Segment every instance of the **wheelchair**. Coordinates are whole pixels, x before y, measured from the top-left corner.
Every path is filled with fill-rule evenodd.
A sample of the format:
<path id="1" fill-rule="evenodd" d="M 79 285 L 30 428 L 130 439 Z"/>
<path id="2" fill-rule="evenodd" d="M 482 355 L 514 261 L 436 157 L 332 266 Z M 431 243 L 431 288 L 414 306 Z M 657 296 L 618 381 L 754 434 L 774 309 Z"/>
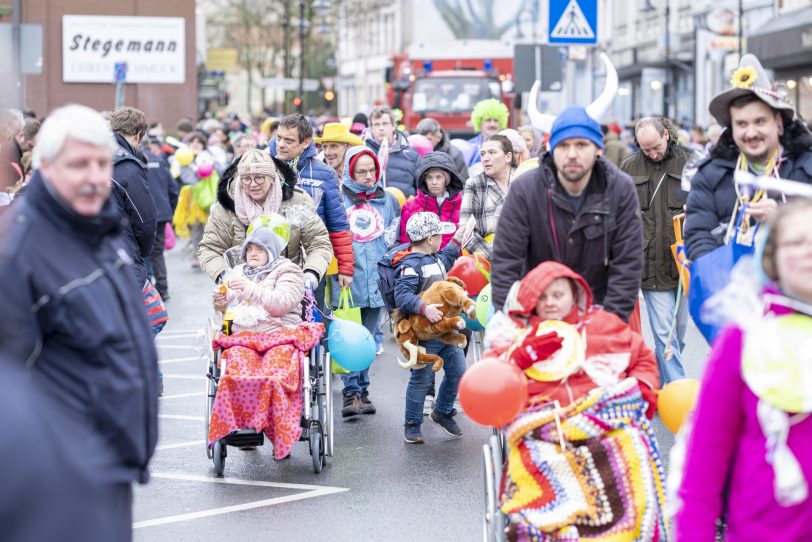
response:
<path id="1" fill-rule="evenodd" d="M 334 424 L 333 386 L 329 358 L 326 345 L 326 338 L 322 338 L 318 345 L 310 350 L 301 372 L 303 398 L 301 419 L 302 433 L 299 440 L 308 443 L 314 473 L 320 474 L 328 458 L 333 456 Z M 206 397 L 205 436 L 207 457 L 213 461 L 215 472 L 218 476 L 223 476 L 229 446 L 237 448 L 263 446 L 265 439 L 264 434 L 253 429 L 240 429 L 216 441 L 212 447 L 208 446 L 209 425 L 221 375 L 226 373 L 225 361 L 221 355 L 221 351 L 213 349 L 209 340 L 209 359 L 206 388 Z M 211 319 L 209 333 L 210 337 L 215 337 L 221 327 Z"/>

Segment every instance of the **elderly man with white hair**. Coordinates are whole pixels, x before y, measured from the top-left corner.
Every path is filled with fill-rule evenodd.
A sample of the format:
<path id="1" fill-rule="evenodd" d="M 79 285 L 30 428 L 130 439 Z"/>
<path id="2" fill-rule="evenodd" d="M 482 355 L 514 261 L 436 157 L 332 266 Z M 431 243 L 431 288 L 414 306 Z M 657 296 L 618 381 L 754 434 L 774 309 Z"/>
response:
<path id="1" fill-rule="evenodd" d="M 43 392 L 43 405 L 60 434 L 55 437 L 66 447 L 66 459 L 91 482 L 92 490 L 75 497 L 95 503 L 93 516 L 76 520 L 95 523 L 98 540 L 126 541 L 132 538 L 132 481 L 147 482 L 147 467 L 157 441 L 158 372 L 157 355 L 142 298 L 122 234 L 122 220 L 110 199 L 113 154 L 116 147 L 109 126 L 100 114 L 84 106 L 70 105 L 52 112 L 43 125 L 34 152 L 35 169 L 25 197 L 2 216 L 0 227 L 0 295 L 6 317 L 0 324 L 0 340 L 5 354 L 27 368 L 33 385 Z"/>

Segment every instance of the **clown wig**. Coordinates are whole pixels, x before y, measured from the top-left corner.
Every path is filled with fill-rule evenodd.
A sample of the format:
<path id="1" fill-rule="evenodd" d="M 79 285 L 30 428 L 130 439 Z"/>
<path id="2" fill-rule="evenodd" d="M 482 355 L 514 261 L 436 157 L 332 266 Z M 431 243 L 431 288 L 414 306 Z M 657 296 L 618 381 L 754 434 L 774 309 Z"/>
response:
<path id="1" fill-rule="evenodd" d="M 479 101 L 473 109 L 471 117 L 471 122 L 474 129 L 477 133 L 481 131 L 481 124 L 484 119 L 496 119 L 499 123 L 500 130 L 506 129 L 508 123 L 509 111 L 507 107 L 499 100 L 493 98 Z"/>

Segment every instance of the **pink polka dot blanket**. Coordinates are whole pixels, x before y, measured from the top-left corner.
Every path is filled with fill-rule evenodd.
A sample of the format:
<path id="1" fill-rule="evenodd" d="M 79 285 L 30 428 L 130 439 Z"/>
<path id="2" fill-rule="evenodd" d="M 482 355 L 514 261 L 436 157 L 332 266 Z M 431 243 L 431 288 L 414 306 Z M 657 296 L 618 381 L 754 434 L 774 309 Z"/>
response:
<path id="1" fill-rule="evenodd" d="M 629 378 L 609 388 L 598 388 L 563 408 L 534 408 L 519 415 L 506 429 L 508 457 L 501 488 L 500 508 L 508 517 L 507 539 L 514 541 L 564 542 L 590 541 L 619 542 L 668 540 L 669 532 L 665 509 L 664 475 L 658 445 L 649 421 L 645 415 L 647 406 L 641 396 L 635 379 Z"/>
<path id="2" fill-rule="evenodd" d="M 306 362 L 307 352 L 316 346 L 324 331 L 322 323 L 303 323 L 298 326 L 270 333 L 242 332 L 230 336 L 221 334 L 213 340 L 213 347 L 223 349 L 222 356 L 226 363 L 226 370 L 220 379 L 211 418 L 208 439 L 209 446 L 234 431 L 249 428 L 263 432 L 273 445 L 275 458 L 280 459 L 286 457 L 300 437 L 302 430 L 300 423 L 303 402 L 301 376 L 302 364 Z"/>

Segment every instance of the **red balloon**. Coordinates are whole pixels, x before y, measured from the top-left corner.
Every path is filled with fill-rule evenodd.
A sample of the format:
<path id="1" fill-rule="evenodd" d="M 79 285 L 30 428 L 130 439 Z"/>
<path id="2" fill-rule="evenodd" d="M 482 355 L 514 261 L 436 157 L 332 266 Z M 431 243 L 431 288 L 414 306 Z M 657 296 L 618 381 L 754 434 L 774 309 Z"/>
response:
<path id="1" fill-rule="evenodd" d="M 490 264 L 487 259 L 479 255 L 470 254 L 459 257 L 452 268 L 449 270 L 448 275 L 458 278 L 466 284 L 466 290 L 470 296 L 477 296 L 481 291 L 490 281 Z"/>
<path id="2" fill-rule="evenodd" d="M 512 364 L 491 358 L 476 363 L 465 372 L 459 384 L 459 400 L 463 410 L 470 419 L 483 426 L 501 427 L 511 422 L 521 411 L 528 399 L 528 388 L 527 381 L 521 370 Z"/>

